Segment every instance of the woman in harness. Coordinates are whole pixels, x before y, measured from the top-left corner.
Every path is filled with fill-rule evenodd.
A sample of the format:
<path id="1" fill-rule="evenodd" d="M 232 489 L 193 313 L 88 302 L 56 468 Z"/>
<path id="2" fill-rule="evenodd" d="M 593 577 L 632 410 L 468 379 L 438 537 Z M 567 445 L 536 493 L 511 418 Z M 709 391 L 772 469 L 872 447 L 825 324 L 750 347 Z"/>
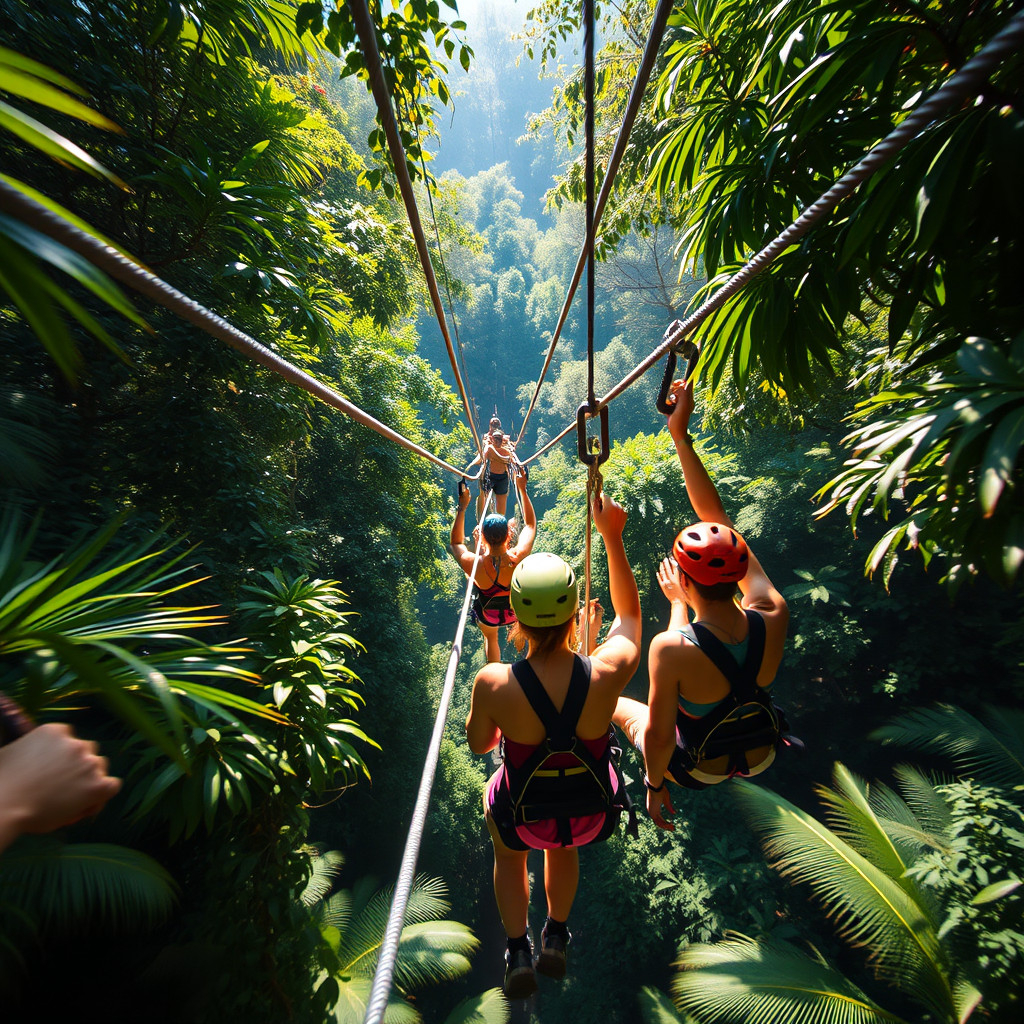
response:
<path id="1" fill-rule="evenodd" d="M 664 559 L 658 573 L 659 584 L 672 606 L 668 628 L 652 639 L 649 651 L 649 706 L 622 697 L 613 720 L 644 755 L 648 813 L 659 828 L 675 830 L 663 815 L 675 814 L 665 782 L 667 778 L 688 789 L 722 782 L 736 774 L 755 775 L 773 762 L 776 748 L 772 742 L 744 751 L 740 765 L 729 755 L 693 762 L 676 727 L 709 718 L 733 693 L 733 685 L 712 658 L 716 658 L 734 676 L 745 672 L 753 694 L 771 708 L 767 695 L 781 662 L 788 621 L 788 606 L 727 516 L 715 487 L 691 443 L 687 428 L 694 404 L 691 383 L 676 381 L 672 387 L 673 410 L 667 423 L 680 460 L 689 499 L 701 521 L 677 534 L 671 557 Z"/>
<path id="2" fill-rule="evenodd" d="M 483 538 L 483 549 L 474 579 L 475 591 L 471 614 L 484 636 L 486 662 L 501 662 L 499 628 L 516 622 L 509 600 L 509 586 L 515 566 L 531 552 L 536 533 L 536 518 L 532 503 L 526 492 L 526 476 L 516 476 L 516 485 L 523 523 L 516 545 L 509 549 L 509 524 L 503 515 L 492 514 L 485 517 L 480 527 Z M 472 571 L 476 554 L 465 545 L 465 512 L 470 500 L 470 489 L 460 481 L 459 490 L 459 507 L 452 527 L 449 550 L 468 577 Z"/>
<path id="3" fill-rule="evenodd" d="M 485 787 L 484 812 L 494 851 L 494 892 L 507 937 L 505 993 L 511 999 L 527 998 L 536 988 L 535 971 L 560 979 L 566 971 L 567 922 L 579 881 L 578 846 L 605 838 L 617 821 L 621 804 L 607 804 L 605 815 L 574 816 L 568 826 L 573 836 L 559 835 L 560 819 L 520 817 L 514 808 L 507 769 L 524 765 L 536 752 L 567 749 L 552 742 L 552 730 L 542 722 L 541 711 L 568 733 L 568 749 L 585 748 L 578 758 L 610 766 L 610 722 L 616 701 L 639 664 L 641 623 L 639 595 L 621 540 L 627 514 L 618 504 L 602 495 L 595 501 L 594 520 L 606 548 L 611 599 L 616 617 L 605 640 L 588 659 L 575 655 L 579 599 L 573 570 L 554 554 L 534 554 L 520 563 L 511 579 L 511 599 L 518 621 L 512 632 L 513 642 L 527 650 L 526 659 L 515 664 L 487 664 L 475 677 L 466 729 L 468 743 L 473 753 L 485 754 L 501 743 L 504 762 Z M 544 881 L 548 916 L 541 935 L 541 951 L 534 965 L 528 933 L 529 883 L 527 858 L 530 848 L 544 848 Z M 562 788 L 561 772 L 548 785 Z M 611 789 L 610 770 L 604 782 Z M 566 837 L 577 845 L 564 845 Z M 566 778 L 566 789 L 575 784 Z M 610 829 L 603 821 L 611 816 Z"/>
<path id="4" fill-rule="evenodd" d="M 514 472 L 522 470 L 515 459 L 514 442 L 503 432 L 500 419 L 495 415 L 489 422 L 488 433 L 484 435 L 482 458 L 485 464 L 480 480 L 480 490 L 477 501 L 477 518 L 479 519 L 484 507 L 488 490 L 493 491 L 495 498 L 495 508 L 498 515 L 505 516 L 510 480 L 509 468 L 512 464 Z M 482 460 L 479 454 L 471 465 L 475 465 Z"/>

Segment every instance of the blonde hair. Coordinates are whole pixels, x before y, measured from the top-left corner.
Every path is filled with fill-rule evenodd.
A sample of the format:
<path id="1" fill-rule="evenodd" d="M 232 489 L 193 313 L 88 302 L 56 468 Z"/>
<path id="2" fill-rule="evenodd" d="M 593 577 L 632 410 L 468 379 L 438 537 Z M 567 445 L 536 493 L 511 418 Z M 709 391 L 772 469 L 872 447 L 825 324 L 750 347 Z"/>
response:
<path id="1" fill-rule="evenodd" d="M 559 625 L 538 627 L 525 625 L 517 620 L 509 629 L 508 638 L 520 655 L 526 649 L 525 657 L 541 655 L 557 649 L 567 638 L 569 648 L 574 651 L 578 650 L 580 643 L 580 637 L 578 629 L 578 613 Z"/>

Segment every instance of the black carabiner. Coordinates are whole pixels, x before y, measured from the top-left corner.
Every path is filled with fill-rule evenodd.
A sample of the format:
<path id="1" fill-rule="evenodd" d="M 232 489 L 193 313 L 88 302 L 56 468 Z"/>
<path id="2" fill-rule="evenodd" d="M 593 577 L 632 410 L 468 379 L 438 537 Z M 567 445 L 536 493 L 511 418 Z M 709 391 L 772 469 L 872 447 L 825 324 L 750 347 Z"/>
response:
<path id="1" fill-rule="evenodd" d="M 661 386 L 656 402 L 657 410 L 665 415 L 670 415 L 675 405 L 668 402 L 669 391 L 675 375 L 677 360 L 677 353 L 687 357 L 687 365 L 684 379 L 689 380 L 696 367 L 700 352 L 699 348 L 688 336 L 669 348 L 667 358 L 666 367 Z M 662 341 L 666 340 L 681 326 L 680 321 L 674 321 L 666 331 Z"/>
<path id="2" fill-rule="evenodd" d="M 609 443 L 608 406 L 603 407 L 600 412 L 601 438 L 600 436 L 601 451 L 596 454 L 588 450 L 588 439 L 586 431 L 586 421 L 590 408 L 588 402 L 583 402 L 577 409 L 577 432 L 578 454 L 580 461 L 587 465 L 600 465 L 607 460 L 610 448 Z"/>

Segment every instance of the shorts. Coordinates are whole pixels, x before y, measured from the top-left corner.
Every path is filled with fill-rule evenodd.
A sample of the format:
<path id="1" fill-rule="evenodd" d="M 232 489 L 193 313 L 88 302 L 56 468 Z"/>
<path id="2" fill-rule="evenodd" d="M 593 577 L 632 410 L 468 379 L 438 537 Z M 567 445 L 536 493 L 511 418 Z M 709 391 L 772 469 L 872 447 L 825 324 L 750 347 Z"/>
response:
<path id="1" fill-rule="evenodd" d="M 471 619 L 479 625 L 484 625 L 495 628 L 514 624 L 517 620 L 514 612 L 508 604 L 507 596 L 502 599 L 501 605 L 497 607 L 490 607 L 479 596 L 474 600 L 471 609 Z"/>
<path id="2" fill-rule="evenodd" d="M 496 495 L 507 495 L 509 491 L 509 473 L 506 471 L 499 474 L 488 472 L 485 489 L 489 489 Z"/>

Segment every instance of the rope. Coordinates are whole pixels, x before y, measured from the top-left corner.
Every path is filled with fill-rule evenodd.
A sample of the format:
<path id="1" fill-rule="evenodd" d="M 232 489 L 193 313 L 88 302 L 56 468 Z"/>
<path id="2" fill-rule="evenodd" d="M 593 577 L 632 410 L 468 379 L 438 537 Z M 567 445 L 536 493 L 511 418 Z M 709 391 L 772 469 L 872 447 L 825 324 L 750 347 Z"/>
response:
<path id="1" fill-rule="evenodd" d="M 1018 14 L 952 77 L 818 199 L 803 210 L 796 220 L 748 262 L 692 314 L 678 324 L 674 332 L 666 334 L 661 344 L 630 373 L 601 398 L 588 414 L 595 415 L 658 362 L 669 349 L 690 334 L 729 298 L 765 269 L 782 253 L 905 146 L 947 107 L 972 95 L 1004 57 L 1015 54 L 1024 43 L 1024 12 Z M 529 463 L 543 454 L 575 428 L 576 424 L 573 420 L 557 435 L 523 462 Z"/>
<path id="2" fill-rule="evenodd" d="M 482 555 L 483 535 L 482 529 L 479 534 L 464 600 L 446 671 L 444 684 L 415 804 L 388 920 L 380 950 L 363 1024 L 380 1024 L 387 1008 L 387 1002 L 393 979 L 397 952 L 425 825 L 431 791 L 461 651 L 462 640 L 475 582 L 475 575 Z M 492 498 L 488 492 L 487 503 Z"/>
<path id="3" fill-rule="evenodd" d="M 468 475 L 382 423 L 352 403 L 326 384 L 308 374 L 130 259 L 4 182 L 0 181 L 0 209 L 30 225 L 86 258 L 94 265 L 114 278 L 207 333 L 231 346 L 349 417 L 440 467 L 458 476 Z M 478 479 L 479 472 L 469 478 Z"/>
<path id="4" fill-rule="evenodd" d="M 374 28 L 366 0 L 347 0 L 364 54 L 372 93 L 387 140 L 396 177 L 402 196 L 436 318 L 443 337 L 470 428 L 478 451 L 483 451 L 476 423 L 449 333 L 438 287 L 416 203 L 404 148 L 402 144 L 384 76 Z"/>
<path id="5" fill-rule="evenodd" d="M 627 104 L 625 114 L 610 157 L 600 193 L 597 199 L 594 216 L 595 225 L 599 224 L 612 189 L 613 184 L 628 144 L 630 134 L 642 101 L 657 55 L 667 22 L 673 6 L 673 0 L 660 0 L 652 22 L 648 39 Z M 526 414 L 517 439 L 517 443 L 523 436 L 554 354 L 555 349 L 568 316 L 587 258 L 587 248 L 586 243 L 581 252 L 551 341 Z"/>
<path id="6" fill-rule="evenodd" d="M 584 0 L 585 38 L 585 194 L 585 244 L 587 256 L 587 354 L 588 372 L 587 399 L 589 408 L 593 409 L 596 403 L 594 376 L 594 318 L 595 296 L 594 237 L 594 69 L 595 32 L 594 0 Z M 589 594 L 589 577 L 587 589 Z"/>

